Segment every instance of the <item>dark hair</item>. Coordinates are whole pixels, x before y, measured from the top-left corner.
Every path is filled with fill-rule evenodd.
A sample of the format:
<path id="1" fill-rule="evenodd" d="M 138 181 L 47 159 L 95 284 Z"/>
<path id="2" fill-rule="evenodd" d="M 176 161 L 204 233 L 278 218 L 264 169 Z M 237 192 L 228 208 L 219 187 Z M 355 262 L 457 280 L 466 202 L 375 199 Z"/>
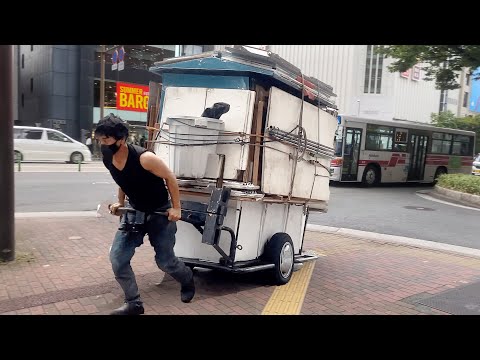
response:
<path id="1" fill-rule="evenodd" d="M 118 140 L 122 139 L 127 137 L 129 132 L 128 128 L 125 122 L 121 118 L 116 116 L 112 112 L 106 116 L 98 122 L 95 132 L 95 135 L 105 136 L 109 137 L 113 137 Z"/>

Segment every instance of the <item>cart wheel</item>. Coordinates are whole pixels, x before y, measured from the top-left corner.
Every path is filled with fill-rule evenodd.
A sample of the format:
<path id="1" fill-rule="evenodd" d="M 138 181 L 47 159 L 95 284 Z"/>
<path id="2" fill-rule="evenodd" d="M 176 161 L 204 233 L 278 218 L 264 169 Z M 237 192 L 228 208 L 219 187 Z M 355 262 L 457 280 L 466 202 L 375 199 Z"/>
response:
<path id="1" fill-rule="evenodd" d="M 263 256 L 268 263 L 272 263 L 276 266 L 271 271 L 272 278 L 275 284 L 280 285 L 288 283 L 293 273 L 294 259 L 294 252 L 293 243 L 290 236 L 285 233 L 275 233 L 266 244 Z"/>

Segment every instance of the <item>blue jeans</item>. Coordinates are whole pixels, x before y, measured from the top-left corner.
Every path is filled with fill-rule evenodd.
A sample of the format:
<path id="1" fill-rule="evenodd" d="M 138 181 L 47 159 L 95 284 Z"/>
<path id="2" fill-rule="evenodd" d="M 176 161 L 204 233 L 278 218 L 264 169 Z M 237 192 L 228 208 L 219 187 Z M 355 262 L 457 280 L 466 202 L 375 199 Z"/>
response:
<path id="1" fill-rule="evenodd" d="M 145 226 L 139 233 L 118 230 L 115 236 L 110 252 L 110 259 L 115 277 L 117 281 L 123 289 L 125 296 L 125 301 L 131 303 L 142 303 L 135 277 L 130 262 L 135 252 L 135 248 L 142 245 L 145 234 L 148 233 L 150 243 L 155 252 L 155 260 L 159 268 L 170 275 L 181 284 L 186 284 L 191 280 L 193 275 L 192 270 L 174 255 L 175 236 L 177 228 L 175 222 L 170 222 L 166 216 L 155 214 L 147 214 L 145 220 Z M 135 212 L 129 212 L 123 216 L 135 216 Z M 171 206 L 167 206 L 156 211 L 164 211 Z"/>

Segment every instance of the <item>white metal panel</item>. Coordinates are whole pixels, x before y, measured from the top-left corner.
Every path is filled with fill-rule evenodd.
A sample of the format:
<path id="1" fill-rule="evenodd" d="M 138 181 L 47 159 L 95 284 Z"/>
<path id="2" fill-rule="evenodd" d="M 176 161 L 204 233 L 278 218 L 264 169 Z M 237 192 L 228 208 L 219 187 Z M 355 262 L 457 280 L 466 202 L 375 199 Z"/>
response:
<path id="1" fill-rule="evenodd" d="M 286 232 L 292 238 L 295 254 L 299 253 L 302 243 L 306 217 L 303 213 L 303 207 L 285 204 L 270 204 L 259 201 L 258 202 L 231 200 L 229 205 L 224 224 L 238 233 L 237 245 L 242 248 L 236 250 L 235 262 L 253 260 L 257 258 L 263 254 L 265 244 L 275 233 Z M 176 244 L 174 249 L 176 256 L 218 263 L 221 256 L 212 246 L 201 242 L 202 235 L 189 223 L 178 221 L 177 225 Z M 229 254 L 230 248 L 230 235 L 223 230 L 219 245 L 225 253 Z M 182 200 L 207 202 L 209 197 L 204 197 L 189 195 L 182 195 Z"/>
<path id="2" fill-rule="evenodd" d="M 284 231 L 291 236 L 294 247 L 295 253 L 298 254 L 300 250 L 302 245 L 305 226 L 306 216 L 303 212 L 303 206 L 295 205 L 289 205 L 288 216 L 286 223 L 286 227 Z"/>
<path id="3" fill-rule="evenodd" d="M 205 107 L 206 96 L 207 92 L 207 88 L 185 87 L 166 87 L 164 95 L 160 125 L 164 124 L 166 118 L 170 116 L 201 116 Z"/>
<path id="4" fill-rule="evenodd" d="M 238 229 L 238 234 L 237 245 L 241 245 L 241 250 L 237 248 L 235 259 L 235 261 L 243 261 L 255 259 L 260 255 L 258 251 L 259 244 L 267 241 L 262 237 L 264 236 L 261 231 L 263 221 L 265 220 L 265 204 L 262 202 L 254 202 L 244 201 L 240 203 L 241 207 L 240 223 Z M 273 221 L 274 227 L 278 227 L 283 220 L 280 218 L 275 218 Z"/>
<path id="5" fill-rule="evenodd" d="M 161 128 L 168 131 L 168 126 L 165 122 L 166 118 L 170 116 L 201 116 L 205 107 L 206 93 L 206 88 L 180 87 L 166 87 L 162 107 L 162 113 L 160 123 Z M 169 164 L 169 154 L 170 146 L 166 144 L 160 144 L 156 143 L 154 149 L 155 153 L 167 164 Z M 164 138 L 159 138 L 159 140 L 168 140 L 168 137 L 162 131 L 161 136 Z"/>
<path id="6" fill-rule="evenodd" d="M 221 116 L 221 120 L 223 120 L 225 125 L 225 132 L 229 132 L 250 133 L 252 121 L 255 96 L 255 92 L 248 90 L 209 88 L 207 92 L 205 107 L 211 107 L 215 103 L 220 102 L 224 102 L 230 105 L 229 111 Z M 224 179 L 235 179 L 237 175 L 237 170 L 245 170 L 248 162 L 249 145 L 234 144 L 217 144 L 216 154 L 225 154 L 225 160 Z M 250 138 L 247 136 L 242 136 L 238 135 L 220 136 L 219 141 L 232 141 L 238 138 L 248 143 Z M 209 164 L 205 177 L 210 178 L 217 177 L 217 163 L 215 158 L 213 166 Z"/>
<path id="7" fill-rule="evenodd" d="M 263 210 L 260 230 L 260 234 L 257 251 L 259 256 L 263 254 L 265 243 L 276 233 L 280 232 L 284 232 L 287 220 L 288 204 L 273 204 L 263 203 Z"/>
<path id="8" fill-rule="evenodd" d="M 191 224 L 178 220 L 177 225 L 176 244 L 174 249 L 176 256 L 218 263 L 221 256 L 211 245 L 202 243 L 202 235 Z M 224 225 L 233 229 L 236 234 L 237 228 L 240 206 L 240 202 L 236 201 L 230 201 L 228 207 L 227 214 L 224 220 Z M 230 251 L 231 238 L 228 232 L 222 230 L 219 245 L 227 255 Z M 197 201 L 205 203 L 209 202 L 209 196 L 202 196 L 182 195 L 180 200 Z M 262 212 L 259 208 L 258 213 Z M 246 247 L 248 252 L 249 246 Z M 257 234 L 259 229 L 257 228 Z"/>
<path id="9" fill-rule="evenodd" d="M 289 154 L 293 154 L 293 147 L 276 142 L 270 142 L 264 150 L 264 157 L 262 183 L 262 188 L 265 193 L 289 196 L 291 181 L 293 160 L 290 159 Z M 318 166 L 302 161 L 297 163 L 292 196 L 295 197 L 326 201 L 329 197 L 329 173 L 330 161 L 326 159 L 318 159 L 323 166 Z M 270 96 L 267 121 L 267 127 L 274 126 L 284 131 L 291 131 L 298 125 L 301 109 L 302 100 L 272 86 Z M 329 147 L 333 147 L 333 141 L 336 125 L 336 119 L 331 115 L 304 101 L 302 126 L 305 128 L 308 139 Z M 314 160 L 310 156 L 304 155 L 305 160 Z"/>

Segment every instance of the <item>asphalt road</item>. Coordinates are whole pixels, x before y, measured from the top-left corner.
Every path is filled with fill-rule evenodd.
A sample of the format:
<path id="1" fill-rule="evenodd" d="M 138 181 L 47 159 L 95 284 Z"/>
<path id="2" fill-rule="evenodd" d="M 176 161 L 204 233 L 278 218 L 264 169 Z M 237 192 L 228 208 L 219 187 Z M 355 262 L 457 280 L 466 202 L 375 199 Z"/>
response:
<path id="1" fill-rule="evenodd" d="M 406 184 L 396 185 L 388 185 L 372 188 L 363 188 L 357 185 L 341 184 L 330 188 L 331 196 L 328 213 L 311 213 L 308 223 L 337 227 L 347 228 L 421 239 L 480 249 L 480 211 L 471 210 L 444 204 L 425 199 L 417 195 L 418 190 L 431 190 L 431 187 Z M 85 168 L 80 172 L 61 164 L 38 165 L 24 171 L 15 173 L 15 212 L 71 211 L 96 210 L 99 203 L 115 201 L 118 188 L 101 163 Z"/>
<path id="2" fill-rule="evenodd" d="M 431 191 L 432 187 L 407 184 L 385 185 L 372 188 L 363 188 L 358 185 L 345 184 L 330 187 L 331 192 L 328 213 L 312 213 L 309 218 L 310 223 L 328 226 L 346 228 L 415 238 L 449 244 L 480 249 L 480 211 L 461 208 L 425 199 L 417 195 L 417 191 Z"/>

